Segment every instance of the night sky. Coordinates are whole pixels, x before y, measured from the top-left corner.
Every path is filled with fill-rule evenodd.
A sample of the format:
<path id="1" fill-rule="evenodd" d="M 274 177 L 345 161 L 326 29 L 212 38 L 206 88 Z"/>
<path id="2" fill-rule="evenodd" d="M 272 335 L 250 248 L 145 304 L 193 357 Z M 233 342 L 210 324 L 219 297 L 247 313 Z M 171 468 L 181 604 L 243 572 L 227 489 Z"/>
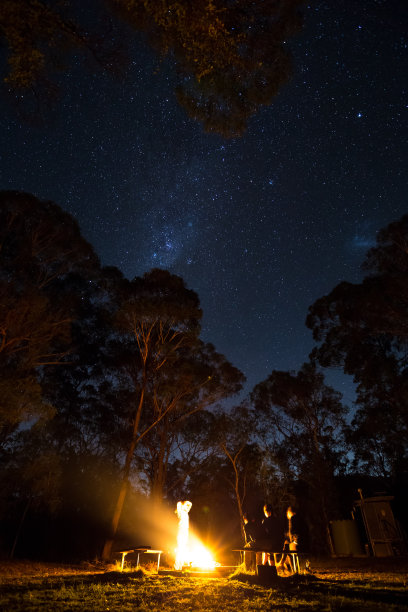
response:
<path id="1" fill-rule="evenodd" d="M 198 292 L 203 310 L 203 336 L 247 375 L 247 391 L 274 369 L 298 370 L 313 347 L 312 338 L 304 323 L 309 306 L 343 280 L 358 282 L 361 277 L 360 265 L 378 230 L 408 212 L 407 193 L 408 35 L 407 0 L 334 0 L 304 4 L 305 23 L 301 34 L 287 42 L 294 56 L 294 75 L 273 102 L 251 119 L 245 136 L 231 140 L 204 133 L 200 125 L 189 119 L 174 97 L 174 67 L 169 61 L 160 67 L 154 54 L 136 34 L 131 67 L 121 80 L 75 66 L 62 81 L 62 93 L 49 120 L 33 128 L 23 122 L 2 102 L 0 127 L 1 141 L 0 188 L 23 190 L 53 201 L 78 219 L 83 236 L 93 245 L 103 264 L 117 266 L 130 279 L 155 267 L 163 267 L 183 277 L 188 287 Z M 344 393 L 346 404 L 352 401 L 352 386 L 340 374 L 331 372 L 327 380 Z"/>

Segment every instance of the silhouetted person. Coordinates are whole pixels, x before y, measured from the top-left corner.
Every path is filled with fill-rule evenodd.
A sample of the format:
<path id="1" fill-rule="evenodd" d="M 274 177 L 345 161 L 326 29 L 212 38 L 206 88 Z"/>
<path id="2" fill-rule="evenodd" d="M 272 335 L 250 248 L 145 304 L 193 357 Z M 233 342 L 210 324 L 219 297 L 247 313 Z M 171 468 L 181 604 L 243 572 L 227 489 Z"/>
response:
<path id="1" fill-rule="evenodd" d="M 292 573 L 295 571 L 292 560 L 291 555 L 286 553 L 297 552 L 298 548 L 298 543 L 299 535 L 294 530 L 294 519 L 296 516 L 296 512 L 291 508 L 293 507 L 288 507 L 286 514 L 287 520 L 287 526 L 288 528 L 285 534 L 285 538 L 284 542 L 283 553 L 279 566 L 283 568 L 283 569 Z"/>
<path id="2" fill-rule="evenodd" d="M 255 569 L 256 561 L 256 552 L 252 552 L 250 548 L 256 548 L 259 538 L 261 534 L 260 527 L 260 523 L 256 521 L 255 517 L 252 515 L 247 513 L 243 513 L 243 518 L 245 537 L 245 543 L 244 548 L 247 548 L 249 550 L 244 552 L 244 563 L 247 570 Z"/>
<path id="3" fill-rule="evenodd" d="M 255 517 L 251 514 L 245 513 L 243 515 L 244 528 L 245 536 L 245 548 L 256 548 L 256 542 L 261 538 L 263 533 L 261 527 L 260 523 L 256 521 Z"/>
<path id="4" fill-rule="evenodd" d="M 274 552 L 279 552 L 283 550 L 285 527 L 283 519 L 276 515 L 271 504 L 265 504 L 263 507 L 264 517 L 262 521 L 262 539 L 257 541 L 256 548 Z M 267 552 L 262 553 L 262 564 L 274 565 L 273 554 L 272 556 Z"/>

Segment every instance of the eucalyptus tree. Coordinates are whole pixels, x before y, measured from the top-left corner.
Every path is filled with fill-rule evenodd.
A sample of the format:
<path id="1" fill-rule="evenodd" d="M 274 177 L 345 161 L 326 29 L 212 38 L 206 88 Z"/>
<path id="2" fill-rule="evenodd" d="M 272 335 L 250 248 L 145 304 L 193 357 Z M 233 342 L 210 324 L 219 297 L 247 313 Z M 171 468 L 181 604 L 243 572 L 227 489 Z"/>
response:
<path id="1" fill-rule="evenodd" d="M 7 439 L 22 423 L 52 412 L 48 403 L 43 397 L 40 381 L 41 372 L 46 368 L 63 362 L 71 349 L 71 329 L 78 297 L 67 289 L 71 279 L 80 274 L 87 277 L 100 264 L 91 246 L 81 236 L 78 225 L 73 218 L 54 203 L 40 200 L 29 194 L 18 192 L 0 192 L 0 389 L 2 393 L 0 420 L 3 445 Z"/>
<path id="2" fill-rule="evenodd" d="M 6 513 L 13 509 L 14 515 L 24 514 L 41 501 L 44 508 L 55 496 L 39 483 L 61 484 L 62 465 L 60 447 L 56 442 L 57 422 L 62 425 L 60 417 L 62 393 L 50 392 L 53 386 L 49 381 L 56 371 L 66 371 L 76 352 L 75 326 L 82 314 L 84 291 L 100 271 L 99 261 L 90 244 L 82 237 L 77 222 L 53 202 L 39 200 L 30 194 L 18 192 L 0 192 L 0 417 L 3 508 Z M 67 427 L 58 432 L 60 439 L 69 435 Z M 70 406 L 72 410 L 75 405 L 76 396 L 72 396 Z M 34 461 L 33 446 L 36 450 Z"/>
<path id="3" fill-rule="evenodd" d="M 275 452 L 284 457 L 284 462 L 291 470 L 293 478 L 306 482 L 309 489 L 309 496 L 303 509 L 309 515 L 308 524 L 316 547 L 323 538 L 331 550 L 329 522 L 336 512 L 336 492 L 334 484 L 334 475 L 342 470 L 342 463 L 346 453 L 344 439 L 345 418 L 347 411 L 341 401 L 341 394 L 325 384 L 323 374 L 312 364 L 306 362 L 298 372 L 273 371 L 266 380 L 256 385 L 251 394 L 251 401 L 258 418 L 258 424 L 266 442 L 270 440 Z"/>
<path id="4" fill-rule="evenodd" d="M 202 315 L 198 297 L 193 291 L 186 288 L 182 279 L 163 270 L 155 269 L 141 277 L 137 277 L 123 288 L 122 298 L 116 316 L 116 324 L 122 347 L 122 367 L 133 389 L 133 400 L 127 408 L 127 419 L 129 427 L 120 487 L 110 526 L 110 532 L 104 546 L 102 557 L 105 561 L 110 558 L 113 542 L 118 526 L 129 483 L 129 477 L 136 447 L 140 440 L 144 437 L 177 407 L 177 398 L 164 403 L 154 390 L 153 382 L 158 375 L 176 364 L 181 352 L 196 345 L 200 331 L 200 320 Z M 142 419 L 150 390 L 150 417 Z M 181 389 L 179 394 L 184 395 Z"/>
<path id="5" fill-rule="evenodd" d="M 162 57 L 169 56 L 177 65 L 176 93 L 178 101 L 191 118 L 202 123 L 205 131 L 217 133 L 227 137 L 241 136 L 245 131 L 248 119 L 264 105 L 269 105 L 292 74 L 291 56 L 286 46 L 286 41 L 301 30 L 302 22 L 299 0 L 286 0 L 280 3 L 270 0 L 236 1 L 178 0 L 172 3 L 117 0 L 109 0 L 109 6 L 134 29 L 147 33 L 147 39 Z"/>
<path id="6" fill-rule="evenodd" d="M 171 452 L 166 467 L 166 477 L 163 490 L 163 496 L 167 503 L 175 507 L 178 500 L 189 497 L 190 484 L 197 478 L 201 480 L 203 478 L 210 479 L 212 460 L 216 454 L 212 432 L 212 425 L 214 416 L 211 406 L 209 410 L 203 409 L 190 414 L 178 424 L 183 425 L 170 432 L 172 445 Z M 147 475 L 148 480 L 151 484 L 155 477 L 155 454 L 151 452 L 148 441 L 146 450 L 142 444 L 138 452 L 141 462 L 141 468 Z M 205 472 L 208 467 L 209 472 L 205 477 Z"/>
<path id="7" fill-rule="evenodd" d="M 326 296 L 319 299 L 310 307 L 307 322 L 317 344 L 312 356 L 324 367 L 342 367 L 345 373 L 352 375 L 357 385 L 357 408 L 350 432 L 350 439 L 353 444 L 356 468 L 375 475 L 381 475 L 385 483 L 391 480 L 396 490 L 406 488 L 408 468 L 408 414 L 406 409 L 408 393 L 408 217 L 407 215 L 378 232 L 376 246 L 368 251 L 363 267 L 366 275 L 359 284 L 341 283 Z"/>
<path id="8" fill-rule="evenodd" d="M 292 74 L 291 55 L 286 45 L 287 41 L 300 31 L 302 25 L 301 0 L 286 0 L 280 3 L 273 0 L 238 0 L 231 2 L 224 0 L 184 0 L 155 2 L 118 0 L 90 3 L 86 11 L 79 10 L 79 4 L 71 0 L 59 3 L 42 0 L 2 0 L 0 7 L 0 38 L 6 51 L 5 82 L 7 90 L 31 117 L 40 101 L 47 103 L 48 109 L 54 105 L 58 92 L 56 75 L 68 71 L 73 57 L 91 60 L 91 66 L 118 73 L 118 66 L 123 67 L 131 61 L 131 45 L 124 45 L 131 35 L 149 43 L 157 53 L 160 61 L 167 56 L 176 67 L 176 92 L 179 103 L 192 118 L 202 123 L 205 130 L 231 137 L 240 136 L 245 131 L 248 119 L 264 105 L 269 105 Z"/>
<path id="9" fill-rule="evenodd" d="M 190 417 L 200 411 L 213 409 L 219 402 L 236 394 L 241 388 L 244 377 L 240 371 L 230 364 L 224 356 L 219 354 L 212 345 L 198 339 L 193 346 L 188 346 L 179 351 L 176 359 L 168 362 L 153 375 L 148 387 L 145 400 L 151 409 L 145 411 L 144 429 L 149 431 L 141 442 L 140 448 L 148 468 L 151 496 L 156 503 L 162 500 L 164 491 L 169 486 L 166 481 L 167 467 L 170 461 L 178 457 L 189 464 L 195 459 L 192 453 L 196 447 L 188 443 L 192 441 L 187 428 Z M 150 428 L 151 420 L 159 414 L 163 414 L 163 418 L 158 421 L 154 428 Z"/>
<path id="10" fill-rule="evenodd" d="M 221 472 L 227 484 L 234 496 L 237 512 L 239 518 L 242 538 L 245 542 L 244 517 L 245 510 L 253 505 L 254 492 L 260 491 L 259 476 L 263 458 L 261 450 L 257 443 L 256 436 L 257 423 L 254 414 L 245 401 L 244 402 L 227 411 L 221 410 L 217 412 L 213 425 L 213 437 L 218 446 L 220 455 L 226 461 L 226 469 Z"/>

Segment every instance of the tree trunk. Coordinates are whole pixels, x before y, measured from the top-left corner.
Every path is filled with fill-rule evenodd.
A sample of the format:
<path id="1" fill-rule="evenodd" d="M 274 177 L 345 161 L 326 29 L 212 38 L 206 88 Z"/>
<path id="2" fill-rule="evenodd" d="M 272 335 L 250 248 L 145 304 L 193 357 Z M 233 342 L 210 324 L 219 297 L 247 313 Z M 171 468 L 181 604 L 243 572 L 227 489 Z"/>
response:
<path id="1" fill-rule="evenodd" d="M 22 529 L 23 524 L 27 514 L 29 507 L 30 507 L 32 498 L 30 497 L 27 502 L 20 520 L 15 536 L 11 550 L 9 555 L 9 559 L 13 559 L 16 546 Z"/>
<path id="2" fill-rule="evenodd" d="M 125 461 L 122 480 L 117 501 L 116 504 L 111 522 L 109 535 L 105 542 L 102 554 L 102 560 L 108 562 L 111 558 L 113 542 L 116 534 L 125 499 L 128 488 L 130 468 L 134 453 L 138 436 L 139 425 L 142 412 L 146 383 L 144 382 L 141 393 L 137 410 L 135 417 L 133 429 L 132 439 L 128 449 Z"/>
<path id="3" fill-rule="evenodd" d="M 151 496 L 153 504 L 157 507 L 161 506 L 163 499 L 163 494 L 166 475 L 168 458 L 166 455 L 166 445 L 167 439 L 166 432 L 167 428 L 166 423 L 166 419 L 164 419 L 164 428 L 165 430 L 160 437 L 160 448 L 154 468 L 153 478 L 151 484 Z"/>
<path id="4" fill-rule="evenodd" d="M 246 535 L 244 527 L 243 516 L 243 511 L 242 502 L 239 489 L 239 476 L 238 471 L 235 465 L 234 464 L 235 476 L 235 492 L 237 503 L 238 511 L 240 519 L 240 525 L 242 538 L 245 543 L 246 541 Z"/>

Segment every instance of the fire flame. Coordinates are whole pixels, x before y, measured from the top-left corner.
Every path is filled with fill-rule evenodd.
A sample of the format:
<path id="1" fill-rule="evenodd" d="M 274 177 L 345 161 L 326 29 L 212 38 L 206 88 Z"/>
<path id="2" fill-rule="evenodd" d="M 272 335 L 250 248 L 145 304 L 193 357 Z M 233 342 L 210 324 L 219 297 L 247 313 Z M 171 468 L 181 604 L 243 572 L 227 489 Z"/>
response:
<path id="1" fill-rule="evenodd" d="M 186 548 L 182 551 L 177 550 L 176 554 L 178 558 L 183 558 L 183 567 L 188 567 L 201 569 L 212 570 L 221 564 L 215 561 L 209 549 L 208 549 L 203 545 L 198 543 L 191 549 Z"/>
<path id="2" fill-rule="evenodd" d="M 197 544 L 188 556 L 189 564 L 193 567 L 204 569 L 209 569 L 213 570 L 218 565 L 213 558 L 211 552 L 206 548 L 203 545 Z"/>
<path id="3" fill-rule="evenodd" d="M 176 554 L 175 565 L 175 569 L 180 570 L 185 566 L 202 569 L 214 569 L 219 563 L 215 562 L 210 551 L 198 541 L 189 548 L 188 544 L 189 534 L 189 525 L 188 514 L 192 504 L 187 500 L 182 502 L 178 502 L 176 512 L 179 519 Z"/>

